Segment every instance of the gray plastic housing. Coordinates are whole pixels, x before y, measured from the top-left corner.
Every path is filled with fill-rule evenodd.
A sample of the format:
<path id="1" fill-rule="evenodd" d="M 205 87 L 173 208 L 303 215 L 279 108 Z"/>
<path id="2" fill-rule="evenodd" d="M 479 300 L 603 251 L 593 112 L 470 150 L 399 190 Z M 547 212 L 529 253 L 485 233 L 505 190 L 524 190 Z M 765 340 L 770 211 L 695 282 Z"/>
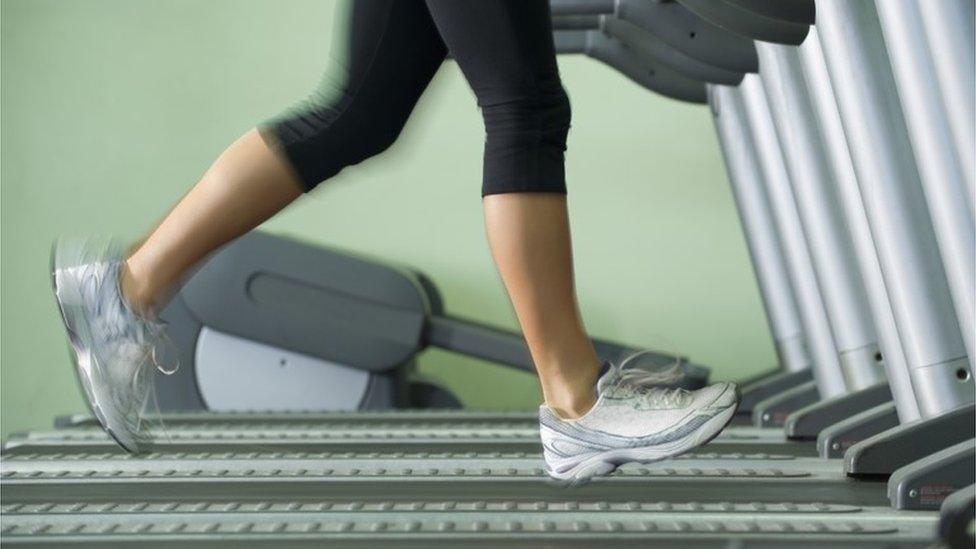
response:
<path id="1" fill-rule="evenodd" d="M 892 400 L 891 391 L 887 383 L 880 383 L 870 387 L 821 401 L 799 409 L 789 415 L 784 424 L 784 429 L 788 438 L 798 440 L 816 440 L 820 432 L 831 425 L 848 418 L 856 414 L 883 404 Z"/>
<path id="2" fill-rule="evenodd" d="M 848 448 L 868 438 L 898 426 L 899 418 L 895 404 L 892 400 L 863 411 L 829 426 L 821 431 L 817 438 L 817 452 L 821 457 L 835 459 L 843 457 Z"/>
<path id="3" fill-rule="evenodd" d="M 615 13 L 616 17 L 629 22 L 656 36 L 676 50 L 700 61 L 726 70 L 738 72 L 758 72 L 758 58 L 753 40 L 742 36 L 708 22 L 676 2 L 657 2 L 641 0 L 618 0 Z"/>
<path id="4" fill-rule="evenodd" d="M 554 31 L 554 38 L 557 52 L 563 54 L 584 54 L 613 68 L 637 84 L 651 91 L 679 101 L 701 104 L 707 103 L 705 85 L 703 81 L 691 79 L 658 60 L 653 59 L 631 49 L 622 42 L 599 31 Z"/>
<path id="5" fill-rule="evenodd" d="M 761 16 L 793 23 L 811 25 L 815 23 L 815 9 L 814 0 L 721 0 L 726 3 Z"/>
<path id="6" fill-rule="evenodd" d="M 254 232 L 228 244 L 203 264 L 183 286 L 160 315 L 179 354 L 180 368 L 174 375 L 156 377 L 156 394 L 161 411 L 210 409 L 201 391 L 201 335 L 217 333 L 282 351 L 283 356 L 297 356 L 353 368 L 369 375 L 359 395 L 346 395 L 360 400 L 357 409 L 383 409 L 407 405 L 405 377 L 419 348 L 431 303 L 413 273 L 374 261 L 305 244 L 295 240 Z M 259 391 L 254 379 L 227 376 L 221 391 Z"/>
<path id="7" fill-rule="evenodd" d="M 187 281 L 162 314 L 180 356 L 181 368 L 171 376 L 157 376 L 157 398 L 161 411 L 212 409 L 203 387 L 217 387 L 222 401 L 236 403 L 218 409 L 241 409 L 249 400 L 265 403 L 262 408 L 281 409 L 289 404 L 266 399 L 268 392 L 307 396 L 300 408 L 330 409 L 327 395 L 316 401 L 314 391 L 332 392 L 342 409 L 382 409 L 458 403 L 450 394 L 429 383 L 420 384 L 412 373 L 413 357 L 430 345 L 533 373 L 534 367 L 523 337 L 520 333 L 446 315 L 438 288 L 423 274 L 362 256 L 255 231 L 230 243 L 213 256 Z M 648 351 L 641 359 L 640 367 L 659 368 L 680 361 L 682 375 L 673 385 L 698 389 L 707 382 L 709 370 L 676 356 Z M 616 363 L 639 349 L 605 340 L 593 340 L 601 358 Z M 234 370 L 235 362 L 248 362 L 249 354 L 267 353 L 271 357 L 250 370 Z M 290 394 L 275 385 L 287 375 L 308 377 L 280 383 L 294 388 Z M 202 345 L 218 337 L 231 342 L 225 348 Z M 225 362 L 214 379 L 214 364 Z M 322 371 L 334 368 L 335 378 Z M 304 370 L 290 362 L 304 362 Z M 236 371 L 257 373 L 237 376 Z M 281 355 L 281 371 L 276 363 Z"/>
<path id="8" fill-rule="evenodd" d="M 897 509 L 914 510 L 937 510 L 951 494 L 973 484 L 976 467 L 976 440 L 970 439 L 958 443 L 903 467 L 893 473 L 888 484 L 888 496 L 893 507 Z"/>
<path id="9" fill-rule="evenodd" d="M 816 402 L 821 398 L 815 381 L 809 381 L 777 394 L 757 403 L 752 410 L 752 423 L 758 427 L 779 427 L 783 426 L 788 416 L 796 410 Z"/>
<path id="10" fill-rule="evenodd" d="M 765 374 L 761 378 L 747 380 L 741 384 L 740 402 L 737 415 L 750 415 L 758 403 L 762 401 L 805 383 L 812 382 L 813 378 L 812 370 L 807 369 L 793 372 L 776 371 L 771 374 Z"/>
<path id="11" fill-rule="evenodd" d="M 621 41 L 631 50 L 643 58 L 651 59 L 665 65 L 688 78 L 710 83 L 735 86 L 741 82 L 744 76 L 743 72 L 725 69 L 699 60 L 682 52 L 657 36 L 628 21 L 613 16 L 600 16 L 600 28 L 605 34 Z"/>
<path id="12" fill-rule="evenodd" d="M 850 475 L 889 475 L 899 468 L 956 444 L 976 437 L 976 412 L 972 403 L 960 407 L 935 417 L 918 420 L 897 426 L 860 442 L 850 447 L 844 455 L 846 473 Z"/>
<path id="13" fill-rule="evenodd" d="M 949 495 L 943 502 L 940 508 L 940 518 L 938 528 L 939 537 L 950 547 L 968 547 L 973 546 L 973 534 L 969 527 L 976 518 L 976 485 L 971 485 Z"/>
<path id="14" fill-rule="evenodd" d="M 613 13 L 615 0 L 550 0 L 550 11 L 553 16 L 588 15 L 595 14 Z"/>
<path id="15" fill-rule="evenodd" d="M 809 31 L 809 23 L 798 23 L 747 9 L 757 7 L 744 0 L 679 0 L 679 2 L 693 12 L 716 25 L 749 38 L 769 42 L 791 45 L 800 45 Z M 784 4 L 793 4 L 784 0 Z"/>

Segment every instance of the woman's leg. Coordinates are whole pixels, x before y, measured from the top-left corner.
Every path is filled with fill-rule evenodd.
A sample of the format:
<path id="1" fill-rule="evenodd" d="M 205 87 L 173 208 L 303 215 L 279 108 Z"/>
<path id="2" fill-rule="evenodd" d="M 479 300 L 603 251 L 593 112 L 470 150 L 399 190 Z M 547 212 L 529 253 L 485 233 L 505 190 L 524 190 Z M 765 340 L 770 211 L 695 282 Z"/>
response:
<path id="1" fill-rule="evenodd" d="M 485 119 L 486 135 L 483 188 L 486 229 L 495 262 L 509 294 L 539 374 L 546 404 L 563 417 L 575 419 L 590 409 L 594 402 L 594 383 L 601 366 L 579 316 L 574 286 L 569 224 L 567 219 L 563 158 L 570 116 L 569 104 L 561 84 L 555 59 L 549 8 L 546 0 L 485 0 L 474 3 L 459 3 L 452 0 L 427 0 L 438 29 L 477 96 Z"/>
<path id="2" fill-rule="evenodd" d="M 123 294 L 137 312 L 152 315 L 165 303 L 166 293 L 175 286 L 183 274 L 215 249 L 256 227 L 299 197 L 304 189 L 283 160 L 269 148 L 256 130 L 250 130 L 224 151 L 196 184 L 163 219 L 127 259 L 122 275 L 121 284 Z"/>
<path id="3" fill-rule="evenodd" d="M 512 301 L 538 371 L 546 404 L 564 418 L 578 418 L 591 408 L 595 400 L 594 385 L 600 365 L 583 325 L 577 305 L 574 285 L 570 235 L 565 195 L 553 193 L 508 193 L 485 196 L 483 203 L 488 238 L 495 261 Z"/>
<path id="4" fill-rule="evenodd" d="M 600 365 L 580 319 L 574 289 L 569 225 L 567 220 L 563 158 L 570 117 L 569 104 L 561 85 L 556 65 L 548 1 L 544 0 L 481 0 L 474 2 L 427 0 L 438 29 L 476 94 L 485 119 L 486 135 L 483 189 L 486 226 L 495 261 L 509 293 L 539 373 L 547 404 L 539 408 L 540 436 L 548 473 L 558 479 L 579 480 L 611 472 L 623 461 L 654 461 L 676 455 L 709 441 L 729 422 L 736 408 L 735 386 L 721 383 L 693 392 L 654 387 L 654 377 L 639 369 L 612 368 L 597 381 Z"/>
<path id="5" fill-rule="evenodd" d="M 191 267 L 222 245 L 253 229 L 309 190 L 349 166 L 381 152 L 394 142 L 421 94 L 446 55 L 446 49 L 422 0 L 345 0 L 337 11 L 337 27 L 333 34 L 332 65 L 311 97 L 260 128 L 247 132 L 218 157 L 194 188 L 174 207 L 129 256 L 122 277 L 122 292 L 136 311 L 152 314 L 165 305 L 167 294 Z"/>
<path id="6" fill-rule="evenodd" d="M 423 0 L 348 0 L 342 3 L 332 55 L 337 58 L 316 92 L 294 108 L 242 136 L 219 157 L 203 177 L 128 256 L 122 258 L 115 247 L 98 241 L 60 239 L 54 246 L 52 261 L 55 295 L 75 355 L 77 372 L 92 410 L 105 430 L 125 449 L 138 453 L 150 447 L 152 437 L 144 418 L 145 407 L 152 394 L 153 369 L 161 327 L 152 318 L 165 304 L 167 296 L 187 270 L 221 245 L 259 225 L 308 190 L 347 167 L 381 152 L 395 141 L 416 102 L 447 53 Z M 155 363 L 166 372 L 174 365 Z"/>

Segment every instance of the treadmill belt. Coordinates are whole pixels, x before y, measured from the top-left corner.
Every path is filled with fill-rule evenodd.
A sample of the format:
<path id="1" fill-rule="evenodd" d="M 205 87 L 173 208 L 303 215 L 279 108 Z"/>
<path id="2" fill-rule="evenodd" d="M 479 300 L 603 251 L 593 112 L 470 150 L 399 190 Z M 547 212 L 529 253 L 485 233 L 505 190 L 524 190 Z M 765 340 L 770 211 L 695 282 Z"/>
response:
<path id="1" fill-rule="evenodd" d="M 457 426 L 446 428 L 390 429 L 313 427 L 298 429 L 280 429 L 276 427 L 236 428 L 232 430 L 203 428 L 171 429 L 158 433 L 155 445 L 168 451 L 231 451 L 242 447 L 287 452 L 325 452 L 346 451 L 362 453 L 369 452 L 421 451 L 436 452 L 518 452 L 541 453 L 541 446 L 537 430 L 486 428 L 469 429 Z M 7 454 L 56 452 L 60 447 L 71 447 L 80 452 L 121 451 L 108 435 L 96 428 L 77 428 L 57 431 L 37 432 L 11 437 L 4 445 Z M 734 432 L 714 440 L 700 450 L 724 453 L 770 453 L 812 457 L 817 455 L 815 442 L 783 441 L 756 435 L 748 431 L 740 435 Z"/>
<path id="2" fill-rule="evenodd" d="M 822 547 L 828 544 L 863 547 L 913 547 L 932 540 L 939 514 L 932 512 L 899 512 L 889 508 L 885 481 L 847 478 L 841 461 L 801 455 L 813 444 L 782 441 L 781 434 L 749 427 L 730 430 L 707 446 L 665 462 L 625 465 L 611 475 L 572 487 L 554 482 L 544 472 L 534 415 L 452 412 L 394 415 L 388 413 L 220 414 L 163 415 L 167 428 L 151 453 L 127 455 L 85 417 L 62 419 L 58 430 L 15 435 L 6 441 L 0 461 L 1 534 L 4 547 L 209 547 L 229 545 L 252 547 L 320 547 L 328 543 L 348 547 L 539 547 L 730 547 Z"/>
<path id="3" fill-rule="evenodd" d="M 935 525 L 932 516 L 906 522 L 887 510 L 838 506 L 738 505 L 635 503 L 575 503 L 458 502 L 446 500 L 437 502 L 303 502 L 297 501 L 244 503 L 216 501 L 190 503 L 141 501 L 125 504 L 16 504 L 3 506 L 5 543 L 24 541 L 54 545 L 75 542 L 109 547 L 138 541 L 184 547 L 241 544 L 251 547 L 312 546 L 329 542 L 347 545 L 413 547 L 437 545 L 504 544 L 523 547 L 554 543 L 561 547 L 579 547 L 612 541 L 615 546 L 643 546 L 670 541 L 693 547 L 726 547 L 731 534 L 752 545 L 777 544 L 820 546 L 829 543 L 886 543 L 890 548 L 927 539 Z"/>

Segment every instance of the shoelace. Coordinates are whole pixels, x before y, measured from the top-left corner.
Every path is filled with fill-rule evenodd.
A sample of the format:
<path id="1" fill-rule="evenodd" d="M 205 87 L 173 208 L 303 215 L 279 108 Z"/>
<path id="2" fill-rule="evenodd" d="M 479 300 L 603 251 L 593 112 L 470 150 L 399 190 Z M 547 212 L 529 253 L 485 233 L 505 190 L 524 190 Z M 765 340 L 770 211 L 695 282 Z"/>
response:
<path id="1" fill-rule="evenodd" d="M 681 388 L 674 388 L 660 387 L 649 385 L 644 385 L 632 384 L 622 381 L 615 387 L 615 391 L 622 396 L 636 397 L 656 408 L 661 407 L 682 407 L 686 405 L 691 394 L 689 391 Z"/>
<path id="2" fill-rule="evenodd" d="M 147 322 L 147 330 L 149 331 L 151 339 L 154 343 L 150 355 L 150 359 L 156 368 L 158 370 L 165 375 L 171 375 L 177 372 L 180 366 L 176 345 L 169 336 L 166 330 L 166 323 L 158 322 Z M 166 358 L 167 353 L 170 357 Z"/>
<path id="3" fill-rule="evenodd" d="M 663 407 L 670 408 L 680 408 L 686 406 L 690 398 L 690 392 L 684 389 L 678 388 L 646 388 L 648 389 L 640 393 L 644 401 L 657 408 Z"/>
<path id="4" fill-rule="evenodd" d="M 672 407 L 685 405 L 690 395 L 689 391 L 681 388 L 670 388 L 660 386 L 676 382 L 681 378 L 681 358 L 677 359 L 671 364 L 665 367 L 651 370 L 635 367 L 633 363 L 635 359 L 651 352 L 645 350 L 633 354 L 622 361 L 615 369 L 616 380 L 613 389 L 627 395 L 638 396 L 643 400 L 655 406 L 667 406 Z"/>
<path id="5" fill-rule="evenodd" d="M 631 384 L 640 386 L 655 385 L 666 385 L 674 383 L 681 379 L 683 375 L 681 368 L 682 359 L 678 357 L 669 365 L 651 369 L 639 368 L 633 363 L 637 358 L 652 353 L 648 349 L 634 353 L 623 360 L 615 367 L 619 378 Z"/>

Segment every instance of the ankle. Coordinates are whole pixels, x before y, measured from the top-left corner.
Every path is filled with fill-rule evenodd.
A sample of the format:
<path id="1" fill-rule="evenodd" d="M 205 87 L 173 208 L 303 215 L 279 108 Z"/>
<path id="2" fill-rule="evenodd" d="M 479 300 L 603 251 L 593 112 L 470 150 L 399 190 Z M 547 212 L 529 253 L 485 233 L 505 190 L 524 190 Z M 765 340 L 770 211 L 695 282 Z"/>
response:
<path id="1" fill-rule="evenodd" d="M 591 386 L 582 390 L 566 388 L 562 390 L 552 391 L 546 391 L 547 395 L 545 399 L 545 405 L 552 410 L 560 417 L 564 419 L 577 419 L 583 416 L 591 410 L 597 401 L 596 389 Z"/>
<path id="2" fill-rule="evenodd" d="M 570 353 L 571 359 L 541 361 L 537 364 L 546 405 L 564 419 L 576 419 L 583 416 L 593 407 L 597 399 L 596 384 L 601 365 L 594 353 L 591 360 L 579 360 L 585 353 Z"/>
<path id="3" fill-rule="evenodd" d="M 584 416 L 596 404 L 597 396 L 595 384 L 589 377 L 578 376 L 567 380 L 550 380 L 549 386 L 544 388 L 543 393 L 545 397 L 546 405 L 564 419 L 578 419 Z"/>
<path id="4" fill-rule="evenodd" d="M 141 275 L 139 270 L 133 267 L 131 259 L 123 261 L 120 273 L 120 289 L 122 298 L 131 309 L 139 315 L 148 318 L 155 317 L 156 299 L 156 294 L 147 278 Z"/>

